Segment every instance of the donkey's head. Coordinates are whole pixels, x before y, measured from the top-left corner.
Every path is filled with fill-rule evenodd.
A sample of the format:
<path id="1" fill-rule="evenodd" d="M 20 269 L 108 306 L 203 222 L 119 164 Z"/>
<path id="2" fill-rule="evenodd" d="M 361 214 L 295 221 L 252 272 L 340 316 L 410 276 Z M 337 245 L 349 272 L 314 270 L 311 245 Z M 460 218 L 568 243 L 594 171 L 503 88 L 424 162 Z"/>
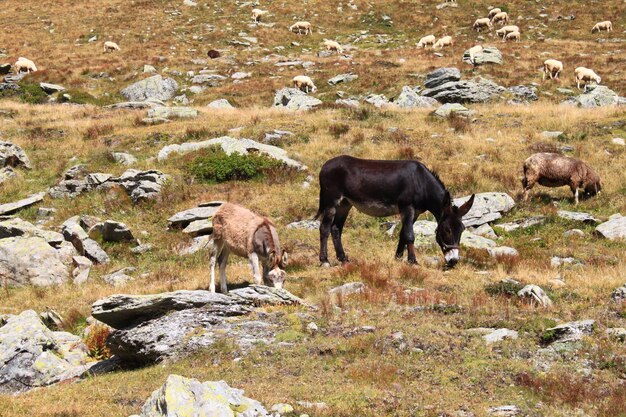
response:
<path id="1" fill-rule="evenodd" d="M 278 257 L 275 251 L 273 251 L 269 254 L 268 261 L 268 266 L 267 264 L 269 270 L 265 276 L 263 277 L 265 285 L 276 288 L 281 289 L 287 276 L 285 270 L 288 260 L 288 256 L 287 252 L 283 250 L 281 254 Z"/>
<path id="2" fill-rule="evenodd" d="M 474 202 L 475 195 L 472 195 L 466 203 L 459 207 L 453 206 L 450 194 L 446 191 L 444 198 L 442 214 L 439 218 L 436 233 L 436 240 L 443 252 L 445 261 L 447 267 L 453 267 L 459 261 L 459 247 L 461 235 L 465 228 L 462 222 L 462 217 L 468 213 Z"/>

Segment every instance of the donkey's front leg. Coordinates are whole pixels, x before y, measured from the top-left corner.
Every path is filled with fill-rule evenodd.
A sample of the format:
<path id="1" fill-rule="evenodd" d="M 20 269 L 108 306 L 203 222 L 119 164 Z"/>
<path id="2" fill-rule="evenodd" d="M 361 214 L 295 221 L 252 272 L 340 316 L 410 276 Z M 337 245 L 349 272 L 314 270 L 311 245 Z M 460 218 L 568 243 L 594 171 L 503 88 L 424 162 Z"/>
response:
<path id="1" fill-rule="evenodd" d="M 328 245 L 328 240 L 336 211 L 335 207 L 331 207 L 324 210 L 322 219 L 320 225 L 320 248 L 319 259 L 322 265 L 326 267 L 330 266 L 328 259 L 327 249 Z"/>
<path id="2" fill-rule="evenodd" d="M 255 252 L 251 252 L 248 256 L 253 275 L 253 280 L 256 285 L 258 285 L 262 284 L 262 277 L 261 272 L 259 266 L 259 260 L 258 256 Z"/>
<path id="3" fill-rule="evenodd" d="M 402 243 L 408 247 L 408 252 L 407 259 L 410 264 L 416 263 L 416 258 L 414 250 L 414 235 L 413 224 L 416 217 L 414 208 L 410 206 L 400 209 L 401 215 L 402 228 L 400 234 L 400 242 L 397 249 L 400 249 L 400 243 Z M 400 258 L 404 249 L 404 245 L 400 254 Z M 398 254 L 396 252 L 396 257 Z"/>

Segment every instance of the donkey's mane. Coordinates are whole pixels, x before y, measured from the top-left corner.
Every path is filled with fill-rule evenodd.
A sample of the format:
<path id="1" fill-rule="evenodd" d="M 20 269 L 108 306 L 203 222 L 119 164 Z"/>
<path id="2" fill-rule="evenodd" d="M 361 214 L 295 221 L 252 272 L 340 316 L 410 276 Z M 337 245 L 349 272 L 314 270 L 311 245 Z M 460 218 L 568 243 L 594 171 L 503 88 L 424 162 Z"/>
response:
<path id="1" fill-rule="evenodd" d="M 424 166 L 428 172 L 432 175 L 441 186 L 446 190 L 446 186 L 445 185 L 441 179 L 438 173 L 434 170 L 429 168 L 424 165 Z"/>

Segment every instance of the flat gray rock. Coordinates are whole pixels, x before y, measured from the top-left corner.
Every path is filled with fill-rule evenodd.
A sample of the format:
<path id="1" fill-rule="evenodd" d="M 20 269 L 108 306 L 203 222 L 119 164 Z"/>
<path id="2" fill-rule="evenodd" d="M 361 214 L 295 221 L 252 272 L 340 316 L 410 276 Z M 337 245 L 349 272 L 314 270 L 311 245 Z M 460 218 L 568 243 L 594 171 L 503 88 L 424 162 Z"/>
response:
<path id="1" fill-rule="evenodd" d="M 461 75 L 460 71 L 456 68 L 440 68 L 427 74 L 426 79 L 424 85 L 426 89 L 434 88 L 449 82 L 459 81 L 461 79 Z"/>
<path id="2" fill-rule="evenodd" d="M 595 229 L 596 233 L 610 240 L 626 239 L 626 217 L 617 217 L 610 220 L 599 225 Z"/>
<path id="3" fill-rule="evenodd" d="M 292 110 L 309 110 L 316 106 L 322 104 L 321 100 L 310 96 L 298 89 L 294 88 L 283 88 L 276 92 L 273 105 L 276 107 L 281 107 Z"/>
<path id="4" fill-rule="evenodd" d="M 64 87 L 59 85 L 48 83 L 42 82 L 39 84 L 42 90 L 48 94 L 53 94 L 59 92 L 64 91 L 67 89 Z"/>
<path id="5" fill-rule="evenodd" d="M 169 228 L 185 228 L 191 223 L 197 221 L 211 219 L 219 207 L 221 206 L 222 202 L 215 202 L 215 204 L 203 207 L 197 207 L 179 212 L 172 216 L 168 220 Z"/>
<path id="6" fill-rule="evenodd" d="M 558 216 L 567 220 L 577 221 L 590 224 L 596 224 L 600 221 L 591 215 L 592 214 L 581 212 L 573 212 L 569 211 L 559 210 L 557 213 Z"/>
<path id="7" fill-rule="evenodd" d="M 31 206 L 42 201 L 46 193 L 44 192 L 33 194 L 26 198 L 17 201 L 0 205 L 0 216 L 12 214 L 17 212 L 23 209 Z"/>
<path id="8" fill-rule="evenodd" d="M 198 112 L 196 109 L 189 107 L 163 107 L 162 106 L 151 108 L 148 112 L 148 117 L 150 118 L 157 119 L 161 118 L 165 119 L 180 118 L 195 118 L 198 116 Z"/>
<path id="9" fill-rule="evenodd" d="M 547 218 L 543 216 L 535 216 L 516 220 L 512 222 L 496 224 L 493 227 L 501 229 L 507 232 L 511 232 L 520 229 L 524 229 L 539 225 L 544 224 Z"/>
<path id="10" fill-rule="evenodd" d="M 350 73 L 345 73 L 347 74 L 341 74 L 334 77 L 328 80 L 328 84 L 332 86 L 336 85 L 340 83 L 350 82 L 355 80 L 358 79 L 358 75 Z"/>
<path id="11" fill-rule="evenodd" d="M 19 218 L 12 218 L 6 220 L 0 221 L 0 239 L 22 236 L 26 237 L 33 236 L 45 239 L 48 244 L 54 247 L 59 246 L 64 240 L 63 235 L 57 232 L 43 229 Z"/>
<path id="12" fill-rule="evenodd" d="M 469 109 L 460 104 L 456 103 L 447 103 L 442 105 L 435 110 L 433 114 L 438 117 L 443 118 L 449 118 L 452 114 L 464 117 L 469 117 L 471 113 Z"/>
<path id="13" fill-rule="evenodd" d="M 467 226 L 479 226 L 483 224 L 492 222 L 501 218 L 503 214 L 508 212 L 515 207 L 515 201 L 506 193 L 488 193 L 477 193 L 472 207 L 468 213 L 463 218 L 463 223 Z M 467 201 L 470 196 L 454 199 L 454 205 L 458 207 Z"/>
<path id="14" fill-rule="evenodd" d="M 219 99 L 211 102 L 207 105 L 207 107 L 217 109 L 232 109 L 234 108 L 227 99 Z"/>
<path id="15" fill-rule="evenodd" d="M 596 86 L 589 86 L 583 94 L 565 101 L 564 104 L 572 105 L 585 108 L 590 108 L 619 105 L 621 102 L 620 98 L 617 93 L 607 87 L 602 85 Z"/>
<path id="16" fill-rule="evenodd" d="M 504 328 L 502 328 L 493 331 L 483 336 L 483 338 L 487 344 L 491 344 L 495 343 L 500 342 L 507 339 L 518 339 L 518 332 L 516 331 Z"/>
<path id="17" fill-rule="evenodd" d="M 469 50 L 465 50 L 463 57 L 464 62 L 478 66 L 488 64 L 494 64 L 501 65 L 503 61 L 502 53 L 495 47 L 488 46 L 483 48 L 483 51 L 475 54 L 473 61 L 470 59 L 470 55 Z"/>
<path id="18" fill-rule="evenodd" d="M 0 276 L 6 277 L 10 285 L 17 286 L 24 286 L 31 285 L 40 287 L 61 284 L 69 280 L 70 275 L 67 267 L 63 262 L 61 256 L 55 249 L 51 247 L 45 239 L 36 236 L 28 237 L 20 237 L 0 239 Z"/>
<path id="19" fill-rule="evenodd" d="M 420 93 L 424 96 L 431 97 L 442 103 L 485 103 L 497 99 L 506 89 L 498 85 L 491 81 L 481 77 L 478 77 L 471 80 L 455 81 L 451 81 L 433 88 L 428 88 Z"/>
<path id="20" fill-rule="evenodd" d="M 544 340 L 550 343 L 557 342 L 569 342 L 581 340 L 584 335 L 591 335 L 595 325 L 595 320 L 582 320 L 584 321 L 569 322 L 546 330 L 544 334 Z"/>
<path id="21" fill-rule="evenodd" d="M 393 103 L 401 108 L 432 108 L 439 104 L 435 99 L 428 97 L 421 96 L 419 93 L 419 88 L 407 86 L 404 86 L 400 94 Z"/>

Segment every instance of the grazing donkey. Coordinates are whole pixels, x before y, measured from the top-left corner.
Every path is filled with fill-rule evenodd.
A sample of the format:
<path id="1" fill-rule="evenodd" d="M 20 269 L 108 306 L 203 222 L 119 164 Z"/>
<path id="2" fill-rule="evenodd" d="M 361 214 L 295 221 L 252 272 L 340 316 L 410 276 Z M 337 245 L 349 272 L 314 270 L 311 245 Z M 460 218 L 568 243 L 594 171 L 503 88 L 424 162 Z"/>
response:
<path id="1" fill-rule="evenodd" d="M 354 206 L 360 211 L 370 216 L 383 217 L 397 214 L 401 214 L 402 224 L 396 256 L 400 260 L 407 249 L 409 263 L 416 263 L 413 224 L 419 215 L 426 211 L 431 212 L 437 220 L 436 240 L 442 250 L 448 268 L 453 266 L 459 261 L 459 241 L 464 228 L 461 218 L 473 207 L 474 195 L 459 208 L 453 206 L 451 196 L 438 176 L 418 161 L 408 160 L 366 160 L 344 155 L 328 160 L 323 166 L 319 174 L 320 188 L 319 209 L 316 218 L 321 218 L 320 233 L 320 251 L 319 258 L 323 266 L 328 266 L 327 243 L 329 234 L 331 234 L 338 260 L 345 264 L 348 260 L 341 243 L 342 231 L 350 209 Z"/>
<path id="2" fill-rule="evenodd" d="M 239 256 L 248 258 L 252 269 L 254 284 L 261 284 L 261 277 L 265 285 L 282 288 L 286 275 L 284 269 L 287 263 L 287 253 L 281 250 L 279 241 L 275 226 L 269 219 L 259 216 L 247 209 L 238 205 L 230 203 L 224 203 L 215 213 L 212 220 L 213 224 L 213 246 L 211 252 L 211 272 L 210 291 L 215 293 L 215 271 L 216 261 L 219 262 L 220 272 L 220 285 L 222 293 L 227 293 L 227 280 L 225 271 L 229 255 L 231 252 Z M 259 265 L 261 259 L 263 266 L 263 273 L 262 277 Z"/>

